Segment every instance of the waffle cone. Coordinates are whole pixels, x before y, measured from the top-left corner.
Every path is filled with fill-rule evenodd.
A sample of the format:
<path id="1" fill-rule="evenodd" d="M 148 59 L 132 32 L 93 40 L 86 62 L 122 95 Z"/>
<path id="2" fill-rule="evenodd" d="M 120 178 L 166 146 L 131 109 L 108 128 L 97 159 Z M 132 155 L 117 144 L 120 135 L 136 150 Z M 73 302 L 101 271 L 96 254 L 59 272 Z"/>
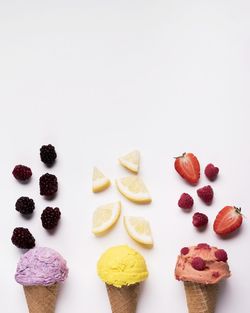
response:
<path id="1" fill-rule="evenodd" d="M 112 311 L 112 313 L 135 313 L 137 305 L 140 286 L 140 284 L 139 283 L 132 285 L 128 286 L 124 286 L 120 288 L 115 287 L 111 285 L 106 284 L 106 286 Z"/>
<path id="2" fill-rule="evenodd" d="M 190 282 L 184 282 L 186 297 L 189 313 L 214 313 L 215 311 L 216 302 L 218 290 L 218 284 L 202 284 Z"/>
<path id="3" fill-rule="evenodd" d="M 59 284 L 55 284 L 51 286 L 23 286 L 26 298 L 26 301 L 29 309 L 29 313 L 53 313 L 55 312 L 55 308 Z"/>

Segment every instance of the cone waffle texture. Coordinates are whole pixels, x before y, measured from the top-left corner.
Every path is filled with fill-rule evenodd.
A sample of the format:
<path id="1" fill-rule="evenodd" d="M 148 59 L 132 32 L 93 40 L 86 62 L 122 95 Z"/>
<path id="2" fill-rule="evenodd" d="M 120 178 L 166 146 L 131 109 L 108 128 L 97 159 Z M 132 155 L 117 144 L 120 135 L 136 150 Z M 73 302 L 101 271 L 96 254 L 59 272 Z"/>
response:
<path id="1" fill-rule="evenodd" d="M 54 313 L 55 311 L 56 301 L 59 285 L 60 284 L 55 284 L 51 286 L 23 286 L 26 298 L 27 304 L 29 309 L 29 313 Z"/>
<path id="2" fill-rule="evenodd" d="M 189 313 L 214 313 L 215 311 L 216 302 L 218 290 L 218 284 L 202 284 L 190 282 L 184 282 L 186 296 Z"/>
<path id="3" fill-rule="evenodd" d="M 124 286 L 120 288 L 115 287 L 111 285 L 106 284 L 107 292 L 108 292 L 109 300 L 111 305 L 112 313 L 135 313 L 136 311 L 137 304 L 140 286 L 140 283 L 128 286 Z"/>

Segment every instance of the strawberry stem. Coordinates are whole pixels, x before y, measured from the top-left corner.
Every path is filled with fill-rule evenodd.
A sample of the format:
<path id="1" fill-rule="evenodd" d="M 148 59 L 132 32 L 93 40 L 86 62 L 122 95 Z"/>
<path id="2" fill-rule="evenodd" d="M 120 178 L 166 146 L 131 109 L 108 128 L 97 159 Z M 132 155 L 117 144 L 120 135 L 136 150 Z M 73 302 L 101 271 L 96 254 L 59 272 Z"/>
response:
<path id="1" fill-rule="evenodd" d="M 174 157 L 174 159 L 176 159 L 180 158 L 185 157 L 186 153 L 185 151 L 181 156 Z"/>

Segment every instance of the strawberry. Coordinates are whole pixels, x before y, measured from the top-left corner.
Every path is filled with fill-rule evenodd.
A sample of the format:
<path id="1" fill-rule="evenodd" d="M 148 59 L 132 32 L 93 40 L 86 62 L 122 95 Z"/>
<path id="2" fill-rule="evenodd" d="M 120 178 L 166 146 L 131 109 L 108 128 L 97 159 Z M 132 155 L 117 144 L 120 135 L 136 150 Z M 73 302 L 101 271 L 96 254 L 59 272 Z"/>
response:
<path id="1" fill-rule="evenodd" d="M 182 177 L 188 182 L 191 184 L 197 184 L 198 181 L 200 177 L 200 165 L 198 160 L 194 154 L 190 153 L 183 153 L 183 155 L 175 158 L 175 162 L 174 165 L 176 170 L 180 175 Z"/>
<path id="2" fill-rule="evenodd" d="M 223 236 L 229 234 L 233 232 L 241 226 L 243 220 L 241 212 L 241 208 L 239 208 L 232 206 L 226 206 L 220 211 L 219 212 L 216 217 L 214 223 L 213 228 L 216 233 Z"/>

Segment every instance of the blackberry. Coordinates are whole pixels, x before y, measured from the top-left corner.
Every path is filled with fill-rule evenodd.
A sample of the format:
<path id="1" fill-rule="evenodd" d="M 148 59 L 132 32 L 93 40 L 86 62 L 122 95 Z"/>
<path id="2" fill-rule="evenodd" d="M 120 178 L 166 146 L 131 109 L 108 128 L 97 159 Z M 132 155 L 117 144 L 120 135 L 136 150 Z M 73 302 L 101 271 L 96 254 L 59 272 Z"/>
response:
<path id="1" fill-rule="evenodd" d="M 26 249 L 30 249 L 34 247 L 35 245 L 35 239 L 27 228 L 26 228 L 19 227 L 14 229 L 11 239 L 12 243 L 19 248 Z"/>
<path id="2" fill-rule="evenodd" d="M 42 162 L 49 166 L 53 165 L 57 157 L 57 152 L 56 154 L 55 147 L 53 145 L 49 144 L 50 145 L 43 145 L 40 149 L 40 157 Z"/>
<path id="3" fill-rule="evenodd" d="M 22 165 L 16 165 L 12 172 L 13 176 L 18 180 L 24 181 L 29 179 L 32 176 L 32 172 L 30 168 L 26 166 Z"/>
<path id="4" fill-rule="evenodd" d="M 53 209 L 52 207 L 46 207 L 42 213 L 41 215 L 42 225 L 45 229 L 52 229 L 57 226 L 57 225 L 59 221 L 61 216 L 61 212 L 60 211 L 57 207 Z"/>
<path id="5" fill-rule="evenodd" d="M 35 203 L 34 203 L 33 199 L 26 197 L 20 197 L 16 202 L 15 206 L 16 210 L 20 212 L 22 214 L 27 215 L 25 214 L 30 214 L 34 211 L 35 207 Z"/>
<path id="6" fill-rule="evenodd" d="M 58 185 L 57 178 L 56 176 L 52 174 L 46 173 L 40 177 L 39 183 L 40 187 L 40 195 L 48 196 L 52 196 L 56 193 L 58 189 Z"/>

